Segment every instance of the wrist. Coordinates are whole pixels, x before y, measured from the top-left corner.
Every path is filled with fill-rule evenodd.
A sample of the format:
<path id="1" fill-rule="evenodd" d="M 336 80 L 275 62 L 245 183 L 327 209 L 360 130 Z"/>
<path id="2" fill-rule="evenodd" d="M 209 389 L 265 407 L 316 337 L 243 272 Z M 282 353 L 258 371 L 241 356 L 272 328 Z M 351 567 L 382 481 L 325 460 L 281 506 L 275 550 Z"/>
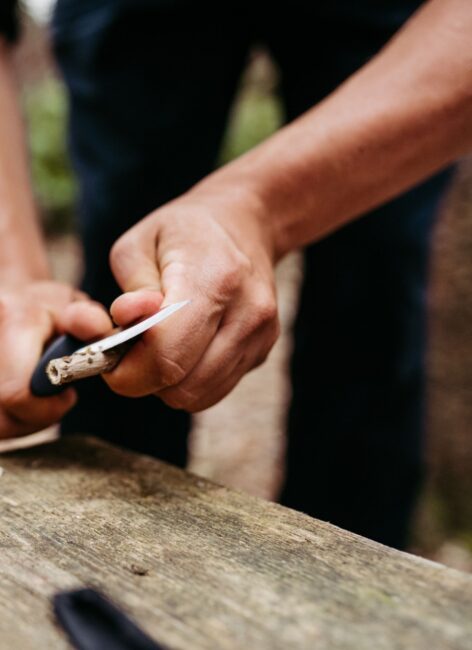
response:
<path id="1" fill-rule="evenodd" d="M 27 263 L 23 264 L 19 262 L 4 263 L 2 258 L 2 264 L 0 268 L 0 287 L 11 288 L 23 288 L 33 284 L 53 281 L 53 279 L 46 261 L 44 265 Z"/>
<path id="2" fill-rule="evenodd" d="M 0 285 L 24 285 L 34 282 L 51 280 L 52 276 L 45 246 L 40 232 L 36 215 L 30 211 L 20 212 L 16 210 L 6 210 L 4 206 L 0 211 Z"/>
<path id="3" fill-rule="evenodd" d="M 242 159 L 238 159 L 210 175 L 192 188 L 186 196 L 210 206 L 215 219 L 228 231 L 230 235 L 246 248 L 257 248 L 259 254 L 261 247 L 269 260 L 273 264 L 281 257 L 275 229 L 276 222 L 272 217 L 271 209 L 260 190 L 259 179 L 255 178 L 244 165 Z"/>

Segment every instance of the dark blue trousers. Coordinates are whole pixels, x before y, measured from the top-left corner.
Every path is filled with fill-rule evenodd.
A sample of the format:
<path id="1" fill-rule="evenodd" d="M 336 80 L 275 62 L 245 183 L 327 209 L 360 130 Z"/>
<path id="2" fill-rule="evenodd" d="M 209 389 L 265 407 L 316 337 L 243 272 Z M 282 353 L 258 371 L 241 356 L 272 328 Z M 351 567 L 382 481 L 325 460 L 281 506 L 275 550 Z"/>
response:
<path id="1" fill-rule="evenodd" d="M 119 235 L 154 208 L 185 191 L 214 168 L 233 97 L 251 45 L 263 42 L 280 68 L 280 91 L 289 121 L 323 98 L 379 50 L 420 2 L 412 0 L 323 0 L 312 2 L 297 0 L 281 7 L 260 0 L 219 3 L 206 0 L 60 0 L 53 21 L 54 46 L 70 95 L 70 146 L 81 188 L 80 223 L 85 249 L 86 269 L 83 287 L 96 299 L 108 305 L 119 292 L 108 267 L 108 250 Z M 444 173 L 305 251 L 305 275 L 294 333 L 294 350 L 291 372 L 293 395 L 288 426 L 287 478 L 282 503 L 393 546 L 404 547 L 411 513 L 422 472 L 425 326 L 424 312 L 429 243 L 434 214 L 446 181 Z M 64 432 L 85 431 L 181 465 L 185 463 L 189 415 L 169 409 L 153 397 L 131 401 L 112 394 L 99 380 L 82 384 L 79 404 L 64 421 Z"/>

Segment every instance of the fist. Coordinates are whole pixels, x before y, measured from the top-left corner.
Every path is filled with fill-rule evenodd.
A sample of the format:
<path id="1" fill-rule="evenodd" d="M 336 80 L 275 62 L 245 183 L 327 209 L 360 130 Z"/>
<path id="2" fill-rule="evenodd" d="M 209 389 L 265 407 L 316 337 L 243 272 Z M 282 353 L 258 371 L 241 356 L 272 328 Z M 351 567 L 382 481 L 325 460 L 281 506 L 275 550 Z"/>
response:
<path id="1" fill-rule="evenodd" d="M 33 371 L 47 342 L 56 335 L 67 332 L 81 339 L 86 339 L 102 335 L 111 328 L 111 320 L 102 306 L 89 300 L 86 296 L 67 285 L 55 282 L 38 282 L 14 289 L 0 288 L 0 349 L 2 353 L 0 360 L 0 438 L 20 436 L 37 431 L 59 421 L 76 401 L 76 393 L 71 387 L 59 395 L 47 398 L 34 397 L 30 392 L 29 385 Z"/>
<path id="2" fill-rule="evenodd" d="M 238 197 L 199 191 L 190 193 L 154 212 L 121 237 L 111 251 L 111 265 L 115 276 L 125 293 L 116 300 L 111 309 L 114 320 L 122 326 L 152 313 L 159 307 L 183 300 L 191 300 L 190 304 L 163 323 L 147 332 L 133 347 L 114 371 L 103 376 L 114 392 L 131 397 L 155 394 L 172 407 L 194 412 L 207 408 L 222 399 L 238 382 L 244 374 L 265 360 L 278 335 L 279 329 L 273 267 L 270 245 L 256 217 L 256 206 Z"/>

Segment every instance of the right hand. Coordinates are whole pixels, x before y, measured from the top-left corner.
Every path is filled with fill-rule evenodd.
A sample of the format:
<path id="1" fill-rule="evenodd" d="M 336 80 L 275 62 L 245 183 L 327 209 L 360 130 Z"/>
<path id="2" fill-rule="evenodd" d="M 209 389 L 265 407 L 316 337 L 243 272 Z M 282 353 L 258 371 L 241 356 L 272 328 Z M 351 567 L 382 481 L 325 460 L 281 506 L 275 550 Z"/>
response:
<path id="1" fill-rule="evenodd" d="M 120 238 L 111 251 L 112 270 L 124 293 L 110 306 L 116 324 L 124 326 L 151 314 L 159 307 L 191 298 L 191 303 L 179 317 L 145 333 L 114 370 L 103 375 L 103 379 L 118 394 L 135 397 L 154 394 L 171 407 L 196 412 L 212 406 L 229 393 L 243 376 L 265 360 L 277 337 L 279 329 L 273 264 L 274 260 L 270 219 L 264 215 L 259 202 L 234 179 L 229 182 L 209 178 L 185 194 L 148 215 Z"/>
<path id="2" fill-rule="evenodd" d="M 42 281 L 15 288 L 0 288 L 0 439 L 20 436 L 35 432 L 59 421 L 76 402 L 76 391 L 71 387 L 59 395 L 46 398 L 32 396 L 29 386 L 33 372 L 46 344 L 51 338 L 66 332 L 82 340 L 86 340 L 106 334 L 113 326 L 107 312 L 101 305 L 88 299 L 86 295 L 60 282 Z"/>

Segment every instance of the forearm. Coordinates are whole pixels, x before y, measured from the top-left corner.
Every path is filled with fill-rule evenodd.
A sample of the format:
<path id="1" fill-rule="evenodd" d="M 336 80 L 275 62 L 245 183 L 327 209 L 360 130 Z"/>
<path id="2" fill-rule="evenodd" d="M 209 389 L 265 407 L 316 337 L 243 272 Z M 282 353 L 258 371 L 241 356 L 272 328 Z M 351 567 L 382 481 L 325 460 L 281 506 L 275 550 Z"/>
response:
<path id="1" fill-rule="evenodd" d="M 8 46 L 0 38 L 0 226 L 0 284 L 19 284 L 33 280 L 41 280 L 49 278 L 49 269 L 45 250 L 35 209 L 30 182 L 23 128 L 18 102 L 16 84 L 14 79 Z"/>
<path id="2" fill-rule="evenodd" d="M 379 54 L 324 101 L 260 146 L 216 173 L 195 190 L 208 190 L 211 183 L 225 187 L 246 187 L 259 204 L 259 213 L 272 237 L 275 257 L 279 257 L 289 250 L 318 239 L 352 219 L 398 194 L 460 157 L 472 148 L 472 5 L 469 0 L 433 0 L 424 6 Z"/>

